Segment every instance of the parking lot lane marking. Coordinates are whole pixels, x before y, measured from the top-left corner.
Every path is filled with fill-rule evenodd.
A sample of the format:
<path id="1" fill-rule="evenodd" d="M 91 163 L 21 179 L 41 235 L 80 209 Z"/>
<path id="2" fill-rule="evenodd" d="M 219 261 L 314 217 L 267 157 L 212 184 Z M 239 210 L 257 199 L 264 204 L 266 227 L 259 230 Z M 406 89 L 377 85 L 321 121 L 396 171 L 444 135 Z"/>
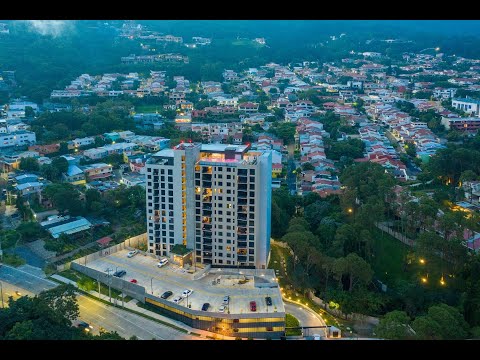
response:
<path id="1" fill-rule="evenodd" d="M 97 316 L 104 320 L 105 320 L 105 317 L 102 316 L 98 314 L 96 314 Z"/>
<path id="2" fill-rule="evenodd" d="M 122 327 L 120 325 L 116 324 L 116 327 L 120 328 L 120 329 L 124 331 L 126 330 Z"/>
<path id="3" fill-rule="evenodd" d="M 25 282 L 31 285 L 33 284 L 33 283 L 27 280 L 24 280 Z"/>

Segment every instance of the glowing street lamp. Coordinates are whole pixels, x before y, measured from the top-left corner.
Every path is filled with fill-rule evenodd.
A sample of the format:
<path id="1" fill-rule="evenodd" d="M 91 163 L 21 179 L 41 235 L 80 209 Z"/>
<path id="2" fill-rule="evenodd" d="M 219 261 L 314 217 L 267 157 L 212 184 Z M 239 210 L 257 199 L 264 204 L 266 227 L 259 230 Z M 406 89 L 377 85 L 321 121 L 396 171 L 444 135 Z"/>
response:
<path id="1" fill-rule="evenodd" d="M 440 280 L 440 284 L 443 286 L 447 285 L 446 284 L 445 280 L 444 282 L 444 277 L 442 276 Z"/>
<path id="2" fill-rule="evenodd" d="M 421 279 L 422 283 L 427 283 L 427 278 L 426 277 L 422 277 Z"/>
<path id="3" fill-rule="evenodd" d="M 353 209 L 352 208 L 348 208 L 347 212 L 348 210 L 348 213 L 351 213 L 349 214 L 353 213 Z"/>
<path id="4" fill-rule="evenodd" d="M 424 265 L 425 264 L 425 260 L 422 258 L 419 260 L 420 264 Z"/>

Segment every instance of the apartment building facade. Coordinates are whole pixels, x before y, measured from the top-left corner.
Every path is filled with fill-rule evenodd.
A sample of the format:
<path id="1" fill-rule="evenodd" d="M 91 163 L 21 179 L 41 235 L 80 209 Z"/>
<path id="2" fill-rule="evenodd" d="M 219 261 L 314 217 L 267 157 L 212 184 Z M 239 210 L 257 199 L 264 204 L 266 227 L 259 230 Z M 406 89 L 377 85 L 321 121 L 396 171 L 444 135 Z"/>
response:
<path id="1" fill-rule="evenodd" d="M 147 215 L 149 251 L 158 256 L 168 256 L 172 245 L 182 244 L 193 251 L 193 262 L 220 267 L 267 268 L 270 239 L 271 193 L 272 160 L 270 152 L 254 151 L 248 152 L 249 145 L 203 144 L 180 144 L 176 148 L 163 150 L 155 154 L 147 163 Z"/>

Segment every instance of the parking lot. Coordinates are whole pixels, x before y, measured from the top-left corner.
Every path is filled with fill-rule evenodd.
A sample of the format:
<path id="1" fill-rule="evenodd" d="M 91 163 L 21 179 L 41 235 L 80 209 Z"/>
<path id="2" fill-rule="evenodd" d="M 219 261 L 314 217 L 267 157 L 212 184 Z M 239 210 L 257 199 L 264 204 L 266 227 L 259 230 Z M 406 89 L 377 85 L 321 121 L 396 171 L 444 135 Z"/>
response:
<path id="1" fill-rule="evenodd" d="M 185 290 L 190 288 L 193 292 L 189 297 L 182 300 L 179 304 L 183 306 L 188 306 L 192 309 L 201 310 L 203 303 L 210 303 L 209 312 L 219 312 L 219 308 L 223 303 L 224 296 L 229 294 L 230 300 L 228 310 L 233 314 L 255 313 L 250 310 L 250 301 L 256 301 L 256 313 L 279 312 L 284 312 L 284 306 L 281 297 L 279 287 L 257 287 L 263 285 L 276 285 L 275 275 L 272 270 L 239 270 L 228 269 L 236 274 L 225 274 L 223 269 L 212 269 L 209 273 L 197 280 L 193 280 L 193 275 L 177 265 L 170 263 L 160 268 L 157 267 L 158 260 L 151 257 L 139 254 L 131 258 L 127 257 L 127 249 L 89 262 L 85 265 L 104 273 L 112 273 L 118 270 L 125 270 L 127 274 L 121 278 L 127 281 L 136 280 L 138 285 L 145 287 L 146 292 L 160 297 L 166 290 L 174 293 L 166 300 L 171 301 Z M 270 296 L 273 304 L 267 306 L 265 297 Z M 245 274 L 248 281 L 238 281 L 244 279 Z"/>

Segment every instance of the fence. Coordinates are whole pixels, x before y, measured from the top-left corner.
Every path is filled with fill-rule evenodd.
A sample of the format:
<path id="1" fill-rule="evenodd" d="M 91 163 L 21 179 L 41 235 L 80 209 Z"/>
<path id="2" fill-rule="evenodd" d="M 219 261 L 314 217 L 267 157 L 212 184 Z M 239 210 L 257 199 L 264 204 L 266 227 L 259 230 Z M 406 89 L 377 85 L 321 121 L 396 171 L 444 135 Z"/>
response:
<path id="1" fill-rule="evenodd" d="M 375 223 L 376 226 L 381 230 L 396 238 L 396 239 L 409 246 L 412 247 L 414 246 L 414 240 L 410 239 L 403 235 L 393 230 L 387 226 L 383 223 Z"/>
<path id="2" fill-rule="evenodd" d="M 76 263 L 85 265 L 89 262 L 93 261 L 97 259 L 117 252 L 125 249 L 130 250 L 137 248 L 141 245 L 147 245 L 147 235 L 148 234 L 144 233 L 125 240 L 123 242 L 98 251 L 80 258 L 74 260 Z M 62 271 L 70 268 L 70 262 L 56 266 L 57 271 Z M 142 254 L 146 252 L 141 251 Z"/>

